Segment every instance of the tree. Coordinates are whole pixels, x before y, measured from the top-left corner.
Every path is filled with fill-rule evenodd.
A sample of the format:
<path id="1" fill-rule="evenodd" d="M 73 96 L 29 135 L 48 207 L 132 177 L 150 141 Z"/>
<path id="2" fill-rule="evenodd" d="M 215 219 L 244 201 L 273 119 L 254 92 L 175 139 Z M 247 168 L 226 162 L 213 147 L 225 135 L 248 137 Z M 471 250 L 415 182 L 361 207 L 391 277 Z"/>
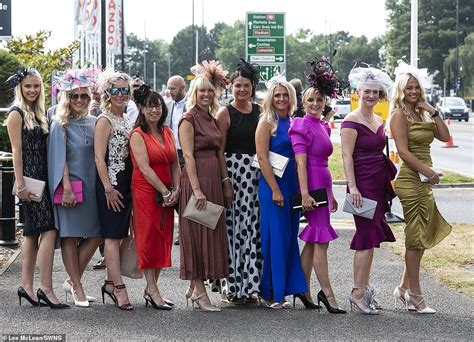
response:
<path id="1" fill-rule="evenodd" d="M 420 0 L 418 15 L 418 46 L 419 66 L 428 68 L 429 72 L 439 71 L 435 79 L 440 84 L 445 76 L 443 70 L 444 59 L 448 56 L 449 50 L 456 47 L 456 0 Z M 393 69 L 396 65 L 396 61 L 404 56 L 409 60 L 410 40 L 410 0 L 386 0 L 385 5 L 389 13 L 388 18 L 388 28 L 386 38 L 389 68 Z M 459 8 L 458 35 L 460 43 L 464 40 L 468 33 L 473 31 L 474 7 L 473 1 L 459 0 Z"/>
<path id="2" fill-rule="evenodd" d="M 0 107 L 4 108 L 10 105 L 13 100 L 13 90 L 9 88 L 5 82 L 9 76 L 13 75 L 21 67 L 21 63 L 15 55 L 4 50 L 0 50 L 0 65 L 2 66 L 0 70 Z M 0 122 L 3 122 L 2 117 L 0 117 Z"/>
<path id="3" fill-rule="evenodd" d="M 243 21 L 236 21 L 232 27 L 227 25 L 221 29 L 217 38 L 217 43 L 218 47 L 215 53 L 217 58 L 221 63 L 224 69 L 229 71 L 231 73 L 236 70 L 236 65 L 239 61 L 239 57 L 246 59 L 245 52 L 245 25 Z"/>
<path id="4" fill-rule="evenodd" d="M 51 31 L 41 31 L 33 35 L 28 35 L 24 38 L 14 37 L 5 44 L 8 52 L 16 56 L 16 57 L 24 67 L 32 67 L 38 70 L 44 80 L 45 88 L 45 94 L 50 94 L 51 84 L 51 76 L 53 72 L 66 69 L 71 67 L 72 58 L 79 47 L 79 42 L 76 41 L 70 44 L 68 47 L 50 51 L 45 51 L 45 44 L 51 35 Z M 47 108 L 51 102 L 50 96 L 45 96 L 46 101 Z"/>
<path id="5" fill-rule="evenodd" d="M 474 98 L 474 33 L 470 33 L 464 40 L 464 44 L 460 45 L 458 53 L 459 57 L 459 67 L 461 83 L 461 87 L 463 91 L 463 96 L 471 98 Z M 449 54 L 444 63 L 444 73 L 448 79 L 454 79 L 455 72 L 458 68 L 456 61 L 456 49 L 451 49 Z"/>

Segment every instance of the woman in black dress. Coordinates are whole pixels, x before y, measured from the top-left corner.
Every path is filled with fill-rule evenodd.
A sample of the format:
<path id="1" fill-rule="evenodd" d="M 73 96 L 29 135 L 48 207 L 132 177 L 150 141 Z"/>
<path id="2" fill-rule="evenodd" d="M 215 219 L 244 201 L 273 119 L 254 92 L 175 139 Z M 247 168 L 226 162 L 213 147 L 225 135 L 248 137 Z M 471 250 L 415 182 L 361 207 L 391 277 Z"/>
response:
<path id="1" fill-rule="evenodd" d="M 14 170 L 17 186 L 17 195 L 21 201 L 25 217 L 25 222 L 23 234 L 25 238 L 22 247 L 22 262 L 21 285 L 18 289 L 19 303 L 23 297 L 35 306 L 45 303 L 52 308 L 65 308 L 69 305 L 60 303 L 53 291 L 52 280 L 52 271 L 57 230 L 55 228 L 51 201 L 46 187 L 40 202 L 32 200 L 35 196 L 26 189 L 24 176 L 47 182 L 47 147 L 48 125 L 45 114 L 44 101 L 44 87 L 40 74 L 34 69 L 24 69 L 9 78 L 8 83 L 15 88 L 15 98 L 14 103 L 9 112 L 7 123 L 7 129 L 12 148 Z M 34 270 L 37 257 L 39 262 L 40 276 L 40 286 L 35 294 L 33 288 Z"/>

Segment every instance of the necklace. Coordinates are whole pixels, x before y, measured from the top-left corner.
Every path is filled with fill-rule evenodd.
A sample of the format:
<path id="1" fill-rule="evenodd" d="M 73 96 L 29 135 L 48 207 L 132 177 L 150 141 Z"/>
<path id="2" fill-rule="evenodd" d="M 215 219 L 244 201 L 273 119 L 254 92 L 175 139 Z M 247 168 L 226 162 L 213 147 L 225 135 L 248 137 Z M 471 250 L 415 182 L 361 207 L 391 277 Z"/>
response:
<path id="1" fill-rule="evenodd" d="M 369 120 L 367 115 L 365 114 L 361 111 L 360 112 L 361 115 L 365 122 L 366 121 L 370 126 L 374 121 L 374 119 L 373 114 L 369 115 L 371 116 L 371 119 Z"/>
<path id="2" fill-rule="evenodd" d="M 85 119 L 86 118 L 82 119 L 84 122 L 85 130 L 82 129 L 82 125 L 77 122 L 77 120 L 75 123 L 78 127 L 83 138 L 85 144 L 88 144 L 87 134 L 88 128 L 87 123 L 85 123 Z"/>

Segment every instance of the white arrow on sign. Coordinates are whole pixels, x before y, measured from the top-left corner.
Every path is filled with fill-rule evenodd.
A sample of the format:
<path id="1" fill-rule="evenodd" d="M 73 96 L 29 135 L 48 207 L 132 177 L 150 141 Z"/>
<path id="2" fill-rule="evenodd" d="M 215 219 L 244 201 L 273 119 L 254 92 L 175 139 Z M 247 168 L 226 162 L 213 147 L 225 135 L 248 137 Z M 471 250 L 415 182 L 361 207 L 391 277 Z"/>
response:
<path id="1" fill-rule="evenodd" d="M 284 59 L 283 56 L 278 56 L 274 58 L 276 59 L 274 60 L 281 62 L 283 62 Z"/>
<path id="2" fill-rule="evenodd" d="M 250 31 L 252 29 L 253 23 L 252 21 L 249 21 L 248 24 Z"/>
<path id="3" fill-rule="evenodd" d="M 248 46 L 250 48 L 254 48 L 258 46 L 250 43 Z"/>

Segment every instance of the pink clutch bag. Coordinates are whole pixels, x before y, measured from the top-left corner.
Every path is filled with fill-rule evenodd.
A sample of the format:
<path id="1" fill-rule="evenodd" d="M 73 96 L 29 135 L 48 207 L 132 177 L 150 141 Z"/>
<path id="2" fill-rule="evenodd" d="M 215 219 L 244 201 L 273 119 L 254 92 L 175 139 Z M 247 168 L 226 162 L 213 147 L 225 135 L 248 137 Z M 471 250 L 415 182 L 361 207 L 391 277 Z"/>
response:
<path id="1" fill-rule="evenodd" d="M 70 181 L 72 190 L 73 191 L 76 198 L 76 202 L 78 203 L 82 203 L 83 201 L 83 196 L 82 183 L 81 179 L 76 181 Z M 54 198 L 53 203 L 56 204 L 61 204 L 62 202 L 63 190 L 63 186 L 61 182 L 56 189 L 54 193 Z"/>

